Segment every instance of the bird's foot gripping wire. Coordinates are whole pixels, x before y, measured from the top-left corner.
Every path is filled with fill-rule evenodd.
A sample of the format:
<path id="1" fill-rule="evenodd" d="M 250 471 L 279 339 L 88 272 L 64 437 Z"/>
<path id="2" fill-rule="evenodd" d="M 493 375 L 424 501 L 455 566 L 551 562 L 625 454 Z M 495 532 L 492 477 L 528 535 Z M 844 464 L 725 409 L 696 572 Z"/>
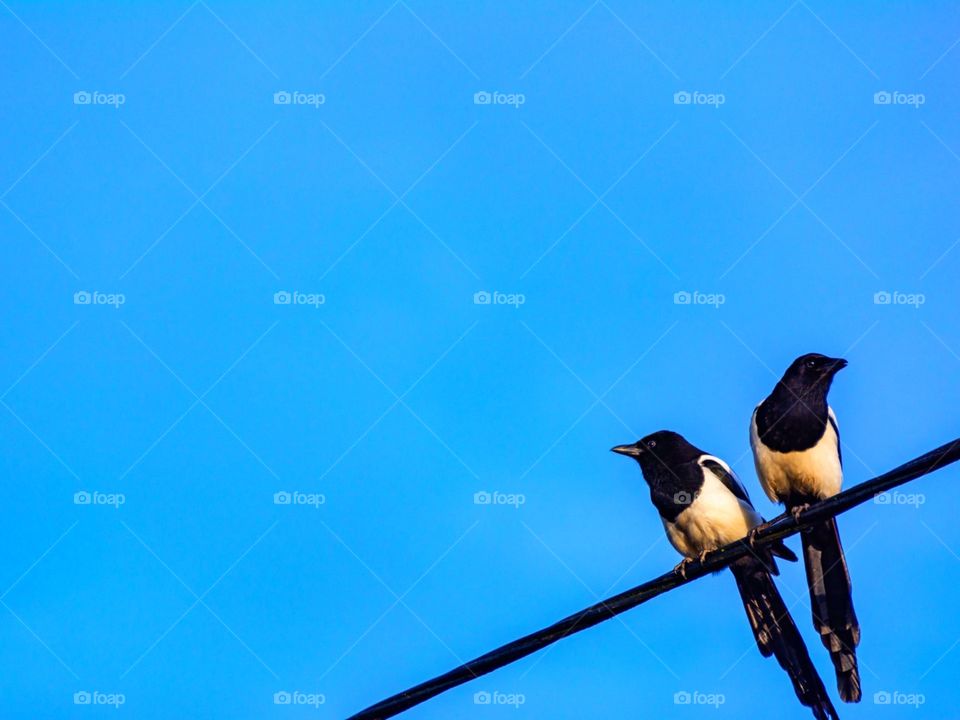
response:
<path id="1" fill-rule="evenodd" d="M 800 515 L 811 507 L 809 503 L 803 503 L 795 506 L 790 509 L 790 513 L 794 519 L 798 522 L 800 521 Z"/>
<path id="2" fill-rule="evenodd" d="M 747 544 L 751 550 L 757 550 L 757 535 L 759 526 L 755 526 L 751 528 L 746 537 Z"/>
<path id="3" fill-rule="evenodd" d="M 687 579 L 687 571 L 690 565 L 694 562 L 694 558 L 685 557 L 673 569 L 674 573 L 678 575 L 685 580 Z M 705 550 L 699 553 L 696 559 L 696 561 L 702 564 L 707 556 L 708 552 Z"/>

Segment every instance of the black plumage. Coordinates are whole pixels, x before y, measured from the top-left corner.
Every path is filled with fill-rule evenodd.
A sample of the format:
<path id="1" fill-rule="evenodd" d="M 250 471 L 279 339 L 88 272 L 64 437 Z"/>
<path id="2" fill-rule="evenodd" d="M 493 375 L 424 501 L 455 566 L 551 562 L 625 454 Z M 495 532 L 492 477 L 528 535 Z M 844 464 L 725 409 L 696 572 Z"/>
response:
<path id="1" fill-rule="evenodd" d="M 809 353 L 796 359 L 770 394 L 755 410 L 751 424 L 751 442 L 759 479 L 769 497 L 795 512 L 809 504 L 838 493 L 842 483 L 842 462 L 838 424 L 826 398 L 835 374 L 847 365 L 847 361 Z M 802 531 L 801 538 L 814 625 L 834 665 L 840 697 L 846 702 L 858 702 L 862 695 L 856 652 L 860 639 L 860 626 L 853 606 L 851 582 L 835 518 Z"/>
<path id="2" fill-rule="evenodd" d="M 671 543 L 688 560 L 732 542 L 743 539 L 762 519 L 753 507 L 745 489 L 725 462 L 698 449 L 677 433 L 661 430 L 633 444 L 613 448 L 614 452 L 632 457 L 638 462 Z M 837 714 L 810 657 L 802 638 L 772 578 L 778 572 L 774 555 L 794 561 L 797 557 L 781 542 L 737 560 L 730 566 L 758 647 L 765 658 L 773 655 L 788 675 L 800 703 L 809 707 L 818 720 L 837 719 Z M 685 566 L 682 562 L 677 569 L 682 573 Z"/>

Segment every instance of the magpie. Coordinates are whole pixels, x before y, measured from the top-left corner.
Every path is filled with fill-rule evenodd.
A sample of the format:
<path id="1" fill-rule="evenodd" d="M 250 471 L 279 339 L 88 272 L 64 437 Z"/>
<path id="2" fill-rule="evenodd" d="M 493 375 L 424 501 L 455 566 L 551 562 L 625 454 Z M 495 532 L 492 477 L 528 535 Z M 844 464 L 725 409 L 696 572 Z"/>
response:
<path id="1" fill-rule="evenodd" d="M 795 359 L 774 389 L 754 410 L 751 421 L 750 437 L 757 473 L 762 487 L 771 500 L 782 503 L 796 516 L 811 503 L 834 495 L 840 491 L 842 480 L 842 462 L 837 419 L 826 399 L 834 376 L 847 365 L 847 360 L 811 353 Z M 814 624 L 834 665 L 840 697 L 844 702 L 860 702 L 861 686 L 855 649 L 860 641 L 860 627 L 853 607 L 850 578 L 835 519 L 832 518 L 800 532 Z"/>
<path id="2" fill-rule="evenodd" d="M 702 559 L 708 552 L 743 538 L 763 520 L 754 508 L 746 491 L 727 463 L 697 448 L 676 432 L 664 430 L 647 436 L 633 444 L 614 447 L 613 452 L 634 458 L 639 464 L 650 491 L 651 499 L 661 518 L 669 541 L 684 558 L 675 570 L 685 577 L 685 567 L 695 558 Z M 771 576 L 779 573 L 773 555 L 794 562 L 798 557 L 780 541 L 737 559 L 730 565 L 758 647 L 764 657 L 774 656 L 789 676 L 800 703 L 811 708 L 817 720 L 838 719 L 837 714 L 809 655 L 802 638 Z"/>

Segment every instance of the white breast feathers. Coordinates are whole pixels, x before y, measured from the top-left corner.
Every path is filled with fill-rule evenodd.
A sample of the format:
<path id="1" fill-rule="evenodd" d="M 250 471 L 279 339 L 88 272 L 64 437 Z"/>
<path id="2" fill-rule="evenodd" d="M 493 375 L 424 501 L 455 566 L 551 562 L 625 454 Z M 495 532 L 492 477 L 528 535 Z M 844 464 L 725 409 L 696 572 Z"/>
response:
<path id="1" fill-rule="evenodd" d="M 703 552 L 709 552 L 745 536 L 751 528 L 760 523 L 762 519 L 749 503 L 742 500 L 732 493 L 714 473 L 704 467 L 704 484 L 689 506 L 672 522 L 664 521 L 664 526 L 671 544 L 684 556 L 694 558 Z"/>
<path id="2" fill-rule="evenodd" d="M 839 492 L 842 484 L 842 471 L 839 452 L 839 439 L 834 427 L 836 420 L 832 409 L 827 409 L 833 423 L 828 422 L 824 433 L 815 446 L 807 450 L 783 453 L 769 449 L 759 439 L 756 422 L 756 409 L 751 420 L 750 437 L 758 477 L 767 497 L 776 502 L 782 502 L 789 494 L 799 494 L 821 499 L 829 497 Z"/>

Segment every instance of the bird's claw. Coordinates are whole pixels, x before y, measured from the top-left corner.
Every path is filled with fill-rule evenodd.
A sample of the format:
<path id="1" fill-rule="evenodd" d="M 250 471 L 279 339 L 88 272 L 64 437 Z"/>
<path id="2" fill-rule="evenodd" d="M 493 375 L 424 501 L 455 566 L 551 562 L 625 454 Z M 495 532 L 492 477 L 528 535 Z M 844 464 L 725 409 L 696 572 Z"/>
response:
<path id="1" fill-rule="evenodd" d="M 809 503 L 805 503 L 793 507 L 790 509 L 790 513 L 796 522 L 800 522 L 800 515 L 811 507 Z"/>
<path id="2" fill-rule="evenodd" d="M 685 580 L 687 579 L 687 571 L 690 565 L 694 562 L 694 558 L 685 557 L 681 562 L 676 565 L 673 572 L 675 573 Z M 707 551 L 701 551 L 698 555 L 696 559 L 699 563 L 703 563 L 708 553 Z"/>
<path id="3" fill-rule="evenodd" d="M 746 538 L 748 546 L 753 550 L 757 550 L 757 537 L 759 526 L 755 526 L 749 530 Z"/>

